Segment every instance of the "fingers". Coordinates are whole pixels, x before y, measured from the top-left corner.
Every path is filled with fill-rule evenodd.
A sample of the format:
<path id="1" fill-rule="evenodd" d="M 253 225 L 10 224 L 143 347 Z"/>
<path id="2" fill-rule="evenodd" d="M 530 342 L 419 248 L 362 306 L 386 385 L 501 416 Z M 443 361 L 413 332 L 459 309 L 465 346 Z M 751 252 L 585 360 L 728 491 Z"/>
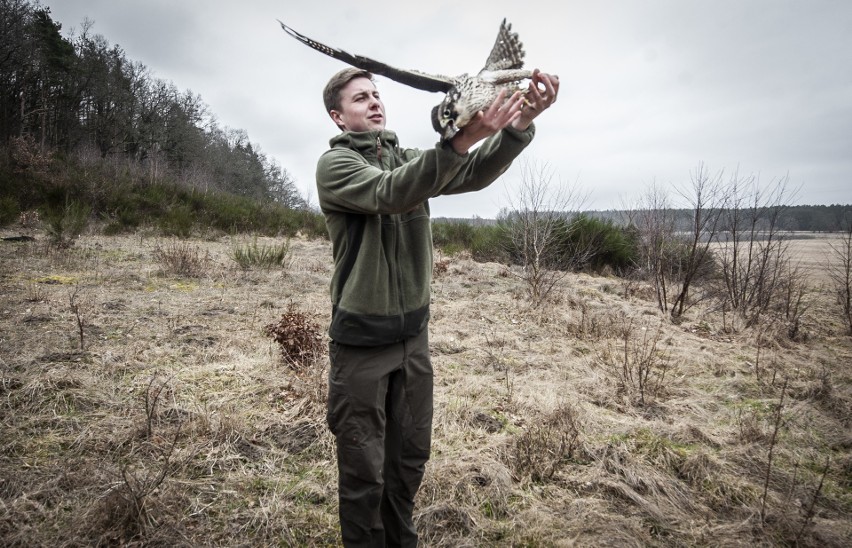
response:
<path id="1" fill-rule="evenodd" d="M 549 104 L 555 103 L 558 94 L 559 82 L 558 76 L 554 76 L 546 74 L 541 74 L 540 80 L 543 84 L 545 88 L 543 96 L 544 98 L 549 99 Z"/>
<path id="2" fill-rule="evenodd" d="M 528 99 L 533 109 L 539 111 L 546 109 L 555 102 L 558 94 L 559 82 L 558 76 L 543 73 L 538 69 L 534 69 L 528 92 Z"/>
<path id="3" fill-rule="evenodd" d="M 524 100 L 523 93 L 516 92 L 506 100 L 507 90 L 501 89 L 497 97 L 492 103 L 484 112 L 482 121 L 490 127 L 496 130 L 501 129 L 505 127 L 515 120 L 520 114 Z"/>

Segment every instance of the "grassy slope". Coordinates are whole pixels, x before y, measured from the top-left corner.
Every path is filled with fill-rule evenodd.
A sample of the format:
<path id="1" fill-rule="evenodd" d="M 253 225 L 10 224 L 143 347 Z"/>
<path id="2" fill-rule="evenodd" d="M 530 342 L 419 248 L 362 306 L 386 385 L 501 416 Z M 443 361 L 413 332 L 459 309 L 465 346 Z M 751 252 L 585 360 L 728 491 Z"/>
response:
<path id="1" fill-rule="evenodd" d="M 722 333 L 720 318 L 695 310 L 679 326 L 661 320 L 648 293 L 613 278 L 570 275 L 557 298 L 543 313 L 526 310 L 522 285 L 501 266 L 450 256 L 446 271 L 435 277 L 431 334 L 436 378 L 434 450 L 418 500 L 418 526 L 427 546 L 594 545 L 784 545 L 798 537 L 827 459 L 830 465 L 808 526 L 798 539 L 802 545 L 840 546 L 852 536 L 852 451 L 850 444 L 852 344 L 817 293 L 807 322 L 808 342 L 793 343 L 777 336 L 757 354 L 754 332 Z M 332 270 L 328 242 L 294 239 L 292 260 L 285 270 L 241 271 L 227 255 L 238 240 L 189 241 L 205 273 L 197 278 L 164 274 L 154 252 L 170 242 L 138 235 L 82 238 L 71 250 L 54 250 L 41 243 L 0 243 L 0 425 L 0 539 L 4 545 L 68 545 L 135 540 L 152 545 L 327 545 L 336 543 L 336 477 L 332 439 L 324 426 L 325 356 L 314 371 L 296 374 L 284 366 L 262 327 L 278 319 L 291 301 L 325 325 L 328 320 L 327 284 Z M 657 343 L 651 367 L 669 366 L 660 388 L 639 405 L 635 386 L 618 386 L 625 332 L 630 356 L 643 354 L 636 341 Z M 781 398 L 782 378 L 788 378 L 762 524 L 760 517 L 775 410 Z"/>

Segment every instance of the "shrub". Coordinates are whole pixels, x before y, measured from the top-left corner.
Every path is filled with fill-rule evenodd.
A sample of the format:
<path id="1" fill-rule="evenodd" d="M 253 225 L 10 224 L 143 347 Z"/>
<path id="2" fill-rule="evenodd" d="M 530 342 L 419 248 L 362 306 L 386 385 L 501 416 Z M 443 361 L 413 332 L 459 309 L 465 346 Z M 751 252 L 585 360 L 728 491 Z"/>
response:
<path id="1" fill-rule="evenodd" d="M 530 426 L 515 439 L 513 450 L 513 463 L 516 474 L 521 477 L 528 476 L 533 482 L 541 482 L 551 479 L 562 465 L 573 456 L 580 446 L 580 437 L 582 426 L 576 410 L 568 404 L 563 404 L 540 421 L 531 422 Z"/>
<path id="2" fill-rule="evenodd" d="M 666 375 L 673 366 L 671 357 L 658 347 L 663 336 L 662 323 L 655 327 L 643 321 L 641 326 L 636 326 L 633 319 L 624 317 L 621 324 L 617 329 L 619 338 L 601 347 L 597 354 L 597 362 L 603 369 L 605 373 L 616 385 L 617 394 L 640 406 L 650 404 L 665 392 L 671 380 Z"/>
<path id="3" fill-rule="evenodd" d="M 583 215 L 579 215 L 572 220 L 562 222 L 558 228 L 558 241 L 564 255 L 579 252 L 583 254 L 583 259 L 577 264 L 577 268 L 588 269 L 598 272 L 608 267 L 619 273 L 623 273 L 634 266 L 638 258 L 638 250 L 635 233 L 629 230 L 617 226 L 610 220 L 603 220 Z"/>
<path id="4" fill-rule="evenodd" d="M 432 224 L 433 244 L 449 255 L 456 254 L 462 251 L 468 251 L 474 260 L 482 262 L 507 262 L 509 258 L 509 241 L 503 227 L 494 224 L 490 225 L 477 225 L 464 221 L 450 221 L 446 222 L 436 222 Z"/>
<path id="5" fill-rule="evenodd" d="M 481 262 L 489 262 L 510 263 L 510 240 L 507 233 L 504 228 L 498 225 L 481 225 L 476 227 L 473 236 L 470 249 L 471 254 L 474 260 Z"/>
<path id="6" fill-rule="evenodd" d="M 160 220 L 160 228 L 164 235 L 169 236 L 175 236 L 183 238 L 188 238 L 191 234 L 194 221 L 194 214 L 188 206 L 184 205 L 177 205 L 170 208 Z"/>
<path id="7" fill-rule="evenodd" d="M 113 215 L 105 216 L 106 224 L 103 229 L 104 235 L 111 235 L 134 232 L 142 223 L 142 218 L 137 211 L 126 208 L 120 208 Z"/>
<path id="8" fill-rule="evenodd" d="M 290 241 L 286 240 L 280 244 L 276 245 L 267 245 L 263 244 L 259 245 L 256 236 L 250 244 L 234 246 L 230 256 L 239 266 L 245 270 L 255 267 L 267 269 L 285 266 L 286 261 L 290 256 Z"/>
<path id="9" fill-rule="evenodd" d="M 432 230 L 433 244 L 442 249 L 445 253 L 450 255 L 459 253 L 464 250 L 470 250 L 474 235 L 475 227 L 464 221 L 451 221 L 447 222 L 437 222 L 432 224 Z"/>
<path id="10" fill-rule="evenodd" d="M 18 201 L 11 197 L 5 196 L 0 197 L 0 227 L 8 225 L 15 221 L 18 217 L 20 213 Z"/>
<path id="11" fill-rule="evenodd" d="M 305 313 L 297 309 L 294 304 L 290 303 L 287 310 L 276 323 L 267 324 L 264 328 L 264 333 L 278 343 L 284 363 L 296 371 L 303 371 L 315 362 L 321 354 L 323 343 L 323 338 L 320 326 Z"/>
<path id="12" fill-rule="evenodd" d="M 41 217 L 45 222 L 48 235 L 53 243 L 60 246 L 69 246 L 87 227 L 92 210 L 90 206 L 75 200 L 67 200 L 62 204 L 49 203 L 41 210 Z"/>
<path id="13" fill-rule="evenodd" d="M 192 278 L 198 278 L 204 276 L 207 272 L 211 261 L 209 253 L 202 254 L 199 248 L 186 243 L 175 242 L 165 247 L 156 246 L 153 253 L 155 259 L 160 265 L 164 274 Z"/>

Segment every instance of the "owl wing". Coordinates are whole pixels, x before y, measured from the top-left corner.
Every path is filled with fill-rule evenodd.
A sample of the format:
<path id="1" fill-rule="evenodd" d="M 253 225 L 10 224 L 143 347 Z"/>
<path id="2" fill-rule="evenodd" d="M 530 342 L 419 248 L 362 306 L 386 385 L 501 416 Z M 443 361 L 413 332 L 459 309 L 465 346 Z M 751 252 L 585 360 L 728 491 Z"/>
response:
<path id="1" fill-rule="evenodd" d="M 451 78 L 439 75 L 432 75 L 413 70 L 399 69 L 361 55 L 354 55 L 339 49 L 330 47 L 303 35 L 279 21 L 283 30 L 304 44 L 320 52 L 358 68 L 363 69 L 417 89 L 434 92 L 447 92 L 455 85 Z"/>
<path id="2" fill-rule="evenodd" d="M 513 69 L 519 69 L 523 67 L 523 59 L 525 55 L 522 42 L 520 41 L 517 33 L 511 32 L 511 26 L 504 17 L 502 22 L 494 45 L 482 71 L 489 71 Z"/>

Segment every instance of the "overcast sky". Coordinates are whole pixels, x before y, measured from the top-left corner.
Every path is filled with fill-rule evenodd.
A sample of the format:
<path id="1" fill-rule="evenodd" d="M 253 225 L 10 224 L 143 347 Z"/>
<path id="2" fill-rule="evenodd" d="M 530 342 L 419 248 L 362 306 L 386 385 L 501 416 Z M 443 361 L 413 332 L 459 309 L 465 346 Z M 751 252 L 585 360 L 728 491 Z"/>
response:
<path id="1" fill-rule="evenodd" d="M 527 67 L 560 75 L 560 100 L 537 120 L 537 137 L 525 153 L 526 160 L 551 167 L 555 184 L 576 185 L 589 195 L 584 209 L 607 209 L 632 204 L 650 184 L 683 185 L 700 162 L 714 173 L 757 175 L 765 186 L 789 175 L 789 186 L 800 188 L 796 204 L 852 203 L 852 2 L 845 0 L 561 0 L 555 1 L 516 0 L 384 2 L 249 0 L 43 0 L 66 36 L 87 18 L 95 23 L 91 31 L 122 47 L 130 59 L 144 63 L 155 76 L 201 95 L 222 126 L 245 129 L 253 142 L 290 172 L 301 192 L 315 200 L 315 162 L 337 130 L 324 111 L 320 93 L 328 78 L 345 65 L 302 45 L 282 31 L 276 19 L 323 43 L 401 67 L 446 74 L 478 71 L 486 60 L 501 20 L 506 16 L 525 45 Z M 378 77 L 390 128 L 397 132 L 404 147 L 428 148 L 438 141 L 428 116 L 442 96 L 412 89 Z M 509 202 L 521 172 L 514 166 L 499 182 L 479 193 L 431 200 L 433 216 L 492 217 Z"/>

